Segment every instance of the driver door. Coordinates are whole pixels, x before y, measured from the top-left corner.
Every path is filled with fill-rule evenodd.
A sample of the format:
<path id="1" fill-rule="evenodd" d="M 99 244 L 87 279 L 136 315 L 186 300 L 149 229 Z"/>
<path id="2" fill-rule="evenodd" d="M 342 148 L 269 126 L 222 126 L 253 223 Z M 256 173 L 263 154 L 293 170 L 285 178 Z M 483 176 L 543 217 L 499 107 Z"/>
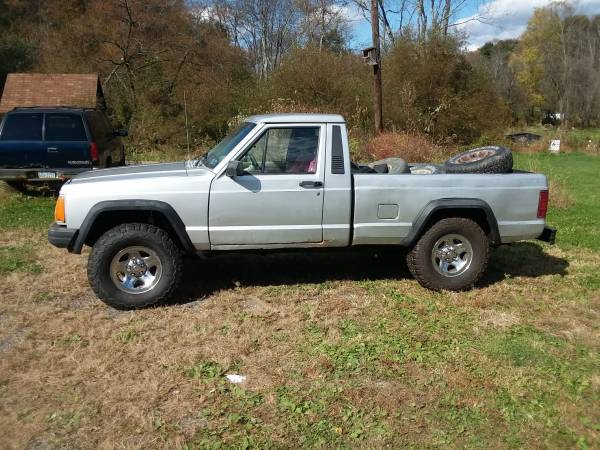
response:
<path id="1" fill-rule="evenodd" d="M 269 126 L 237 159 L 243 164 L 244 172 L 242 176 L 228 177 L 223 173 L 211 184 L 209 211 L 209 230 L 211 246 L 264 246 L 303 243 L 317 243 L 323 241 L 322 220 L 324 168 L 325 156 L 325 125 L 302 125 Z"/>

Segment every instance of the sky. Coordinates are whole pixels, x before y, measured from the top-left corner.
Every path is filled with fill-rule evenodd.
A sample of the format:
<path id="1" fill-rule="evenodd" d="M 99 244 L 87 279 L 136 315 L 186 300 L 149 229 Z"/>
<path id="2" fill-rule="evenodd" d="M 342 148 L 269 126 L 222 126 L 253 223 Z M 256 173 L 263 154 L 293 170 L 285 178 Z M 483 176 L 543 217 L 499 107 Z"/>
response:
<path id="1" fill-rule="evenodd" d="M 456 26 L 467 35 L 467 47 L 470 51 L 480 47 L 488 41 L 513 38 L 520 36 L 526 28 L 527 22 L 533 14 L 534 8 L 546 6 L 552 2 L 550 0 L 469 0 L 456 16 L 455 22 L 463 24 Z M 353 47 L 358 49 L 370 46 L 371 35 L 370 24 L 363 18 L 359 12 L 348 8 L 346 15 L 350 21 L 353 38 Z M 600 0 L 580 0 L 572 2 L 576 12 L 580 14 L 600 14 Z M 476 20 L 479 16 L 482 20 Z"/>

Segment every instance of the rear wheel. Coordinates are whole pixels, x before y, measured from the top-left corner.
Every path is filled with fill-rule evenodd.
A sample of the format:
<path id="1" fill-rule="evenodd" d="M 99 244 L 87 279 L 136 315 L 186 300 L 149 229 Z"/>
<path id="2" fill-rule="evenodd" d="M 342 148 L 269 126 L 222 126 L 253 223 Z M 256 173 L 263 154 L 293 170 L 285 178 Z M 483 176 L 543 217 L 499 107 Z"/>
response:
<path id="1" fill-rule="evenodd" d="M 410 271 L 421 285 L 431 290 L 446 290 L 459 291 L 469 289 L 479 280 L 487 265 L 489 254 L 489 244 L 487 236 L 479 225 L 470 219 L 462 218 L 448 218 L 441 220 L 432 226 L 419 240 L 407 257 L 407 263 Z"/>
<path id="2" fill-rule="evenodd" d="M 132 309 L 145 307 L 166 301 L 177 289 L 182 273 L 182 252 L 165 231 L 152 225 L 139 223 L 131 223 L 118 226 L 110 230 L 100 237 L 93 247 L 88 263 L 88 277 L 91 287 L 100 299 L 111 306 L 121 309 Z"/>

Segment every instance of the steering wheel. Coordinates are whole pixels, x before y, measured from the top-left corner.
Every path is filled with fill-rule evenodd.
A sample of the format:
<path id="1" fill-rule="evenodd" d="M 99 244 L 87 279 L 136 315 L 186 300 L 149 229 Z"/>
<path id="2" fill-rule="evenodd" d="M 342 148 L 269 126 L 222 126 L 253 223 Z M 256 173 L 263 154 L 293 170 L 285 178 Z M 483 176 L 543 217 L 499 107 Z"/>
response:
<path id="1" fill-rule="evenodd" d="M 252 153 L 250 152 L 249 151 L 248 155 L 254 168 L 259 169 L 260 169 L 260 167 L 256 159 Z"/>

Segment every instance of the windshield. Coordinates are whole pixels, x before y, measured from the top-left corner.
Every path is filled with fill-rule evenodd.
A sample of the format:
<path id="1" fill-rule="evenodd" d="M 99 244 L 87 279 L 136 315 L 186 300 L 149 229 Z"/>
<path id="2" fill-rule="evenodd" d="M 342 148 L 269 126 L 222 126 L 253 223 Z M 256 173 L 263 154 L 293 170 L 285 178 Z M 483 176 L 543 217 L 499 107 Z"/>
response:
<path id="1" fill-rule="evenodd" d="M 232 150 L 232 149 L 244 139 L 257 124 L 249 122 L 244 122 L 237 127 L 227 136 L 198 161 L 199 163 L 204 165 L 210 169 L 214 169 Z"/>

